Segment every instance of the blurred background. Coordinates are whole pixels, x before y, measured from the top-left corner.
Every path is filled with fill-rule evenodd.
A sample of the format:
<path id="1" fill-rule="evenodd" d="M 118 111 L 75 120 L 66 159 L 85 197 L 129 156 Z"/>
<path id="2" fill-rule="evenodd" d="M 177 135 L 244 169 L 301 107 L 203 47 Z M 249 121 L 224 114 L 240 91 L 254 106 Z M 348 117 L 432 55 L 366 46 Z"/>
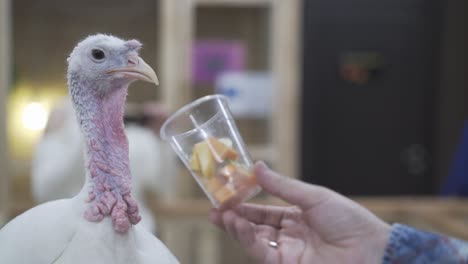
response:
<path id="1" fill-rule="evenodd" d="M 146 62 L 154 68 L 160 79 L 160 87 L 140 82 L 130 89 L 126 118 L 127 125 L 141 140 L 133 145 L 130 133 L 129 139 L 136 161 L 131 170 L 138 175 L 136 185 L 151 221 L 150 227 L 168 246 L 183 263 L 250 263 L 236 244 L 209 224 L 206 217 L 210 204 L 181 163 L 158 136 L 160 124 L 169 114 L 188 102 L 208 94 L 219 93 L 228 96 L 232 111 L 253 159 L 264 160 L 283 175 L 326 186 L 351 197 L 390 222 L 399 222 L 468 239 L 468 201 L 463 198 L 468 192 L 468 132 L 467 113 L 468 61 L 467 2 L 454 0 L 355 0 L 140 0 L 136 1 L 0 0 L 0 226 L 38 203 L 72 195 L 48 188 L 48 183 L 54 182 L 72 189 L 83 168 L 66 165 L 65 159 L 80 165 L 80 135 L 64 128 L 70 118 L 67 114 L 66 58 L 78 41 L 91 34 L 106 33 L 128 39 L 137 38 L 145 45 L 141 53 Z M 278 203 L 263 193 L 256 200 L 261 203 Z M 44 169 L 42 164 L 53 164 Z"/>

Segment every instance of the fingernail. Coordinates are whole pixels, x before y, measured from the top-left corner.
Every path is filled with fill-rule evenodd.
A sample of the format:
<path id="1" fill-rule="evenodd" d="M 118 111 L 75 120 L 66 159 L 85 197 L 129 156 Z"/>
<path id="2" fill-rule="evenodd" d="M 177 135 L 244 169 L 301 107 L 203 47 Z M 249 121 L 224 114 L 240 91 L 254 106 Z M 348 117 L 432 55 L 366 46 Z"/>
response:
<path id="1" fill-rule="evenodd" d="M 255 166 L 254 170 L 256 175 L 261 178 L 265 173 L 266 175 L 269 170 L 270 172 L 270 168 L 266 165 L 264 161 L 258 161 Z"/>
<path id="2" fill-rule="evenodd" d="M 264 170 L 268 169 L 268 167 L 265 163 L 264 161 L 258 161 L 257 163 L 256 161 L 255 168 L 255 169 L 260 170 Z"/>

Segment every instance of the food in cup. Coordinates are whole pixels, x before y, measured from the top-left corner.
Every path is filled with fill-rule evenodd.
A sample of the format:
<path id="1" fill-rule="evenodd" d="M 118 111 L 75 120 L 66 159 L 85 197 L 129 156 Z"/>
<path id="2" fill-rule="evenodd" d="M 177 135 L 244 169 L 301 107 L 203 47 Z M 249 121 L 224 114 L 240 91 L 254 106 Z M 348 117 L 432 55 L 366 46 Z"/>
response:
<path id="1" fill-rule="evenodd" d="M 237 151 L 232 148 L 232 143 L 229 139 L 225 138 L 218 139 L 210 136 L 206 140 L 196 143 L 193 148 L 189 163 L 191 170 L 200 176 L 200 178 L 207 191 L 211 193 L 213 197 L 220 205 L 228 202 L 243 194 L 243 192 L 256 185 L 256 177 L 252 171 L 244 167 L 237 162 L 239 155 Z"/>
<path id="2" fill-rule="evenodd" d="M 247 152 L 241 136 L 236 125 L 229 108 L 227 97 L 220 95 L 210 95 L 198 99 L 182 107 L 167 119 L 161 129 L 161 138 L 168 142 L 188 169 L 193 177 L 216 208 L 228 208 L 251 199 L 261 191 L 261 187 L 256 183 L 256 179 L 252 169 L 252 161 Z"/>

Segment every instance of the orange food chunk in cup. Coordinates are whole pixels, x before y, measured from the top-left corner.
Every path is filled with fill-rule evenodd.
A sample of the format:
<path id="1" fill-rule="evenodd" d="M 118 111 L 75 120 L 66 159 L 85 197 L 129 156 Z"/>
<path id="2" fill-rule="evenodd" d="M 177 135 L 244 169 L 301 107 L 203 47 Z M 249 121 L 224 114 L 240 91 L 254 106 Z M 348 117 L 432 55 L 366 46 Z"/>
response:
<path id="1" fill-rule="evenodd" d="M 252 186 L 256 185 L 256 177 L 253 171 L 247 169 L 241 166 L 238 166 L 236 171 L 235 172 L 232 176 L 232 182 L 236 190 L 241 191 Z"/>
<path id="2" fill-rule="evenodd" d="M 230 186 L 225 185 L 224 186 L 215 192 L 213 193 L 213 197 L 221 204 L 222 204 L 230 199 L 235 196 L 236 192 L 236 191 L 231 188 L 228 187 Z"/>
<path id="3" fill-rule="evenodd" d="M 247 169 L 243 167 L 238 167 L 237 173 L 241 175 L 243 179 L 244 179 L 248 182 L 253 185 L 255 185 L 257 181 L 256 180 L 256 176 L 252 170 Z"/>
<path id="4" fill-rule="evenodd" d="M 224 186 L 228 180 L 227 179 L 227 178 L 220 176 L 216 176 L 206 181 L 205 186 L 208 191 L 213 194 Z"/>

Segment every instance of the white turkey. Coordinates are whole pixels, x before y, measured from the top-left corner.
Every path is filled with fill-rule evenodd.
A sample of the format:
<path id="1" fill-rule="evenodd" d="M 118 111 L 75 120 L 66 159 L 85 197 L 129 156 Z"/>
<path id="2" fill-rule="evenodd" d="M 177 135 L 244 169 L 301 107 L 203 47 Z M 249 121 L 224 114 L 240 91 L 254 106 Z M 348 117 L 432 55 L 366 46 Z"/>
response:
<path id="1" fill-rule="evenodd" d="M 85 183 L 80 192 L 72 198 L 53 201 L 35 207 L 18 216 L 0 230 L 0 263 L 72 264 L 79 263 L 93 264 L 102 263 L 134 263 L 138 264 L 157 263 L 179 263 L 172 253 L 155 236 L 137 224 L 140 220 L 138 205 L 132 197 L 131 176 L 129 167 L 128 144 L 124 131 L 123 116 L 125 103 L 129 85 L 137 79 L 157 83 L 156 73 L 137 55 L 142 44 L 135 40 L 125 41 L 112 36 L 99 34 L 86 38 L 75 47 L 68 60 L 68 85 L 71 98 L 85 143 Z"/>

